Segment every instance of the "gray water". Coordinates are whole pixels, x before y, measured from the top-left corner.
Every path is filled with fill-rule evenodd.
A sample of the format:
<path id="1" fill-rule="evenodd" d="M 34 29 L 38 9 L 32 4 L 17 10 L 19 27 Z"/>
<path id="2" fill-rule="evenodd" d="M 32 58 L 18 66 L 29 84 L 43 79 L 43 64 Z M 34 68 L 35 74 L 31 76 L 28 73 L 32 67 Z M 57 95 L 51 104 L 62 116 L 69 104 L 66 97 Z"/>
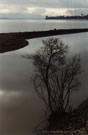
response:
<path id="1" fill-rule="evenodd" d="M 39 49 L 42 45 L 42 40 L 47 39 L 48 37 L 46 38 L 37 38 L 29 40 L 29 46 L 26 47 L 19 50 L 6 53 L 2 54 L 0 54 L 0 133 L 4 134 L 17 133 L 29 133 L 33 131 L 35 126 L 44 118 L 45 118 L 45 112 L 44 105 L 40 100 L 36 94 L 33 87 L 33 82 L 32 84 L 31 78 L 33 75 L 34 68 L 32 63 L 31 60 L 26 59 L 22 57 L 22 55 L 35 53 L 35 51 Z M 78 107 L 76 106 L 85 99 L 88 98 L 88 46 L 88 33 L 82 33 L 78 34 L 74 34 L 57 36 L 54 37 L 60 38 L 64 43 L 70 47 L 69 52 L 70 54 L 74 54 L 78 53 L 81 55 L 81 59 L 82 67 L 84 71 L 80 77 L 81 83 L 82 81 L 82 86 L 80 87 L 80 91 L 76 93 L 73 93 L 72 99 L 72 103 L 74 107 Z M 38 21 L 34 20 L 0 20 L 0 33 L 11 32 L 35 31 L 40 30 L 46 30 L 58 28 L 58 29 L 69 28 L 87 28 L 88 26 L 88 21 L 46 21 L 42 20 Z"/>

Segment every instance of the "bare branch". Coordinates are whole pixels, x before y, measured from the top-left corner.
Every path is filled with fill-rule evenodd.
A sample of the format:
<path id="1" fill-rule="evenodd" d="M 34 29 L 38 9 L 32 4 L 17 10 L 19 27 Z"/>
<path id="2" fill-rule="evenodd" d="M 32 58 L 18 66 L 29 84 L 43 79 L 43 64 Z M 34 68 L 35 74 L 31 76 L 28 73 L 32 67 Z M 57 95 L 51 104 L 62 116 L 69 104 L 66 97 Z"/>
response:
<path id="1" fill-rule="evenodd" d="M 80 56 L 78 55 L 72 57 L 68 57 L 67 55 L 68 51 L 68 46 L 63 43 L 60 39 L 54 38 L 50 38 L 50 39 L 42 41 L 44 46 L 34 54 L 29 56 L 27 55 L 26 57 L 33 60 L 33 63 L 36 68 L 35 77 L 33 81 L 34 81 L 34 84 L 35 90 L 39 96 L 52 113 L 56 112 L 57 111 L 66 111 L 70 104 L 70 96 L 72 91 L 78 90 L 80 85 L 79 78 L 78 78 L 81 72 L 80 60 Z"/>

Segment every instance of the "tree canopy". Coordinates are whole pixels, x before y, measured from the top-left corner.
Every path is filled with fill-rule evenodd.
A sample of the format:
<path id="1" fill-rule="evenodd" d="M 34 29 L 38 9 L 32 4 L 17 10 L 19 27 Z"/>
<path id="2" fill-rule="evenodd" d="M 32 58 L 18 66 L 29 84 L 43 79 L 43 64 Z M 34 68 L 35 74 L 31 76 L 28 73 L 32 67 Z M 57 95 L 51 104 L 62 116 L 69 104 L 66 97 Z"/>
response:
<path id="1" fill-rule="evenodd" d="M 54 38 L 50 38 L 46 40 L 43 40 L 42 42 L 44 46 L 39 49 L 35 54 L 31 55 L 30 55 L 27 57 L 33 60 L 33 63 L 36 69 L 35 71 L 35 75 L 33 79 L 35 89 L 40 98 L 43 100 L 46 106 L 50 111 L 51 113 L 58 112 L 64 112 L 69 111 L 70 105 L 70 96 L 72 92 L 79 89 L 80 84 L 79 77 L 81 70 L 80 61 L 80 57 L 79 55 L 71 56 L 68 55 L 68 46 L 63 43 L 60 39 Z"/>

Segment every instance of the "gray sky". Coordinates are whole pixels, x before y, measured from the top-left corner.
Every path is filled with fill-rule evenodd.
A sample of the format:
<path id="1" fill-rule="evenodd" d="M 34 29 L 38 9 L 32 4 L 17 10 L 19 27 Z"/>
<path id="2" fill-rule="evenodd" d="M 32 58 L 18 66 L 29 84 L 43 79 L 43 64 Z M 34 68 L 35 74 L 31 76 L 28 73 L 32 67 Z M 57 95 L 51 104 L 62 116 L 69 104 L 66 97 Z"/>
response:
<path id="1" fill-rule="evenodd" d="M 9 17 L 26 18 L 26 17 L 30 18 L 34 17 L 32 18 L 39 17 L 49 15 L 73 15 L 77 14 L 80 15 L 81 13 L 86 14 L 88 14 L 88 0 L 59 0 L 0 0 L 0 17 Z"/>

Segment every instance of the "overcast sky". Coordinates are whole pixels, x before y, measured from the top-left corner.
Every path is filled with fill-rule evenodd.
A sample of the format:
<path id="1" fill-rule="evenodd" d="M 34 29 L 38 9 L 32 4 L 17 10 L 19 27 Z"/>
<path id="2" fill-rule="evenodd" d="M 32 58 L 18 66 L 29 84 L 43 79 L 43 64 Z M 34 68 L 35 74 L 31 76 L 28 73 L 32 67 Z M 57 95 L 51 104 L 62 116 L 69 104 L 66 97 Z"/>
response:
<path id="1" fill-rule="evenodd" d="M 86 14 L 88 14 L 88 0 L 0 0 L 0 17 L 10 17 L 25 18 L 25 17 L 30 18 L 38 18 L 43 17 L 47 15 L 55 15 L 53 16 L 58 15 L 76 15 L 74 14 L 80 15 L 81 13 Z"/>

